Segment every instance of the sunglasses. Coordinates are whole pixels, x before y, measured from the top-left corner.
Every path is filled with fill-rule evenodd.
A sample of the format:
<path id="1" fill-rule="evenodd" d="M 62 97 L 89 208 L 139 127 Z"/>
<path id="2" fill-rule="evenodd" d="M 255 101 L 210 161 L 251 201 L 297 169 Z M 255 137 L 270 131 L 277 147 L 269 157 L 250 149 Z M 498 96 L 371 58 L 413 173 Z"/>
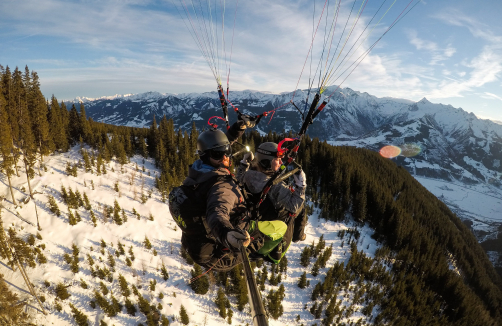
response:
<path id="1" fill-rule="evenodd" d="M 215 160 L 219 161 L 219 160 L 223 159 L 224 156 L 230 157 L 232 153 L 232 150 L 230 145 L 225 145 L 215 148 L 211 149 L 209 152 L 210 157 Z"/>

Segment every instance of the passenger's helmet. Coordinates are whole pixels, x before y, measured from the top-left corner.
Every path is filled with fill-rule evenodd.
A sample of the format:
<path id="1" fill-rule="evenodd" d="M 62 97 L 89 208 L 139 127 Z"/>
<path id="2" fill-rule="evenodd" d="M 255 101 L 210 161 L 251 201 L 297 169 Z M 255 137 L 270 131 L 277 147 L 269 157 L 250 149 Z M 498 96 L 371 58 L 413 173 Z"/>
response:
<path id="1" fill-rule="evenodd" d="M 259 145 L 255 153 L 255 157 L 260 166 L 266 170 L 271 169 L 271 161 L 276 158 L 282 158 L 285 153 L 278 151 L 278 144 L 271 142 L 266 142 Z"/>
<path id="2" fill-rule="evenodd" d="M 219 130 L 215 129 L 210 129 L 212 130 L 205 131 L 200 134 L 197 140 L 197 148 L 199 156 L 201 157 L 207 158 L 206 154 L 207 155 L 212 158 L 216 160 L 221 160 L 224 155 L 230 156 L 232 152 L 231 149 L 230 143 L 225 133 Z"/>

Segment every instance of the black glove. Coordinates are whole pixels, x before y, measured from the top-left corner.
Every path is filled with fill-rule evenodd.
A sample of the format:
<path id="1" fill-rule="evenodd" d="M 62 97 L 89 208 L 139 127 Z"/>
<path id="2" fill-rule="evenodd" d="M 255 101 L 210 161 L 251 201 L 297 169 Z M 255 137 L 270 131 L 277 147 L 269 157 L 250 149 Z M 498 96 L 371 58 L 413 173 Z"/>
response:
<path id="1" fill-rule="evenodd" d="M 241 125 L 241 129 L 251 128 L 255 127 L 256 123 L 256 118 L 248 115 L 242 114 L 241 113 L 238 117 L 238 123 L 239 121 Z"/>
<path id="2" fill-rule="evenodd" d="M 238 229 L 233 229 L 228 232 L 225 238 L 225 243 L 229 248 L 230 249 L 235 251 L 239 250 L 241 245 L 245 247 L 247 247 L 250 243 L 250 237 L 247 231 L 243 231 Z"/>

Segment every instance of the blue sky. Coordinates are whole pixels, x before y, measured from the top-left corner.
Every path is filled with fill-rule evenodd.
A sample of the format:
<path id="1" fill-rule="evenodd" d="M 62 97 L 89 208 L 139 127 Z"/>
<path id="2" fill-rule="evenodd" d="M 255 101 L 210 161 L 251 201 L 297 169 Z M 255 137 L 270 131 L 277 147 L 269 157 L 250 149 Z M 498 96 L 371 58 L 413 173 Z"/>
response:
<path id="1" fill-rule="evenodd" d="M 166 93 L 198 92 L 215 90 L 216 83 L 211 71 L 176 8 L 191 4 L 191 0 L 150 1 L 146 0 L 64 0 L 2 0 L 0 4 L 0 65 L 24 68 L 25 64 L 39 73 L 44 95 L 49 98 L 53 93 L 58 99 L 72 99 L 76 97 L 96 97 L 155 91 Z M 502 121 L 502 42 L 501 1 L 427 0 L 421 2 L 384 36 L 346 80 L 344 75 L 329 82 L 337 84 L 344 80 L 342 87 L 348 87 L 380 97 L 389 96 L 417 101 L 424 97 L 435 103 L 449 104 L 474 113 L 479 117 Z M 312 29 L 317 23 L 326 0 L 255 0 L 240 0 L 237 10 L 231 63 L 230 90 L 250 89 L 277 93 L 293 90 L 297 83 L 312 40 Z M 322 43 L 329 30 L 339 2 L 340 6 L 330 57 L 338 58 L 337 65 L 349 50 L 358 36 L 362 35 L 348 56 L 346 67 L 375 42 L 411 0 L 357 0 L 330 0 L 327 4 L 313 45 L 312 66 L 314 71 L 323 49 Z M 229 58 L 235 6 L 235 1 L 225 0 L 225 49 Z M 309 57 L 298 88 L 307 88 L 311 68 Z M 227 71 L 221 50 L 220 73 L 225 84 Z M 393 2 L 394 4 L 373 30 L 374 25 Z M 363 34 L 363 29 L 376 12 L 375 19 Z M 356 25 L 354 23 L 360 8 L 364 8 Z M 211 4 L 219 6 L 224 0 L 212 0 Z M 222 32 L 219 27 L 216 32 L 220 41 Z M 193 19 L 197 27 L 203 21 Z M 352 35 L 343 46 L 352 27 Z M 347 22 L 347 28 L 342 36 L 343 27 Z M 341 44 L 334 52 L 339 39 Z M 197 6 L 200 0 L 193 0 Z"/>

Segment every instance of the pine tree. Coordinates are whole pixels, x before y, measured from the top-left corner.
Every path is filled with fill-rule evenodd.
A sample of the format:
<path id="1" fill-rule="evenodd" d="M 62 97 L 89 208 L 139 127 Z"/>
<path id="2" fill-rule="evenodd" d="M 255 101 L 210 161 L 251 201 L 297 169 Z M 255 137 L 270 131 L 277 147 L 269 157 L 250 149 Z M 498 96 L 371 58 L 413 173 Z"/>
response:
<path id="1" fill-rule="evenodd" d="M 266 298 L 266 307 L 268 312 L 273 319 L 278 319 L 281 315 L 282 317 L 283 311 L 282 301 L 284 297 L 284 296 L 281 290 L 276 291 L 270 290 L 269 293 Z"/>
<path id="2" fill-rule="evenodd" d="M 146 249 L 148 249 L 148 250 L 152 248 L 151 242 L 150 241 L 146 235 L 145 238 L 145 239 L 143 243 Z"/>
<path id="3" fill-rule="evenodd" d="M 94 300 L 99 307 L 110 317 L 114 317 L 116 314 L 114 310 L 107 300 L 96 290 L 94 290 Z"/>
<path id="4" fill-rule="evenodd" d="M 125 303 L 125 307 L 128 314 L 132 316 L 135 316 L 135 314 L 137 311 L 136 307 L 134 305 L 129 299 L 130 298 L 126 298 Z"/>
<path id="5" fill-rule="evenodd" d="M 81 217 L 78 211 L 76 209 L 75 214 L 75 219 L 77 223 L 80 222 L 81 222 Z"/>
<path id="6" fill-rule="evenodd" d="M 84 289 L 88 289 L 88 285 L 81 277 L 80 286 Z"/>
<path id="7" fill-rule="evenodd" d="M 232 324 L 233 310 L 232 312 L 231 308 L 228 308 L 227 315 L 227 322 L 228 324 Z"/>
<path id="8" fill-rule="evenodd" d="M 121 217 L 124 223 L 127 222 L 127 216 L 124 209 L 122 207 L 121 213 Z"/>
<path id="9" fill-rule="evenodd" d="M 136 260 L 135 259 L 134 252 L 133 253 L 133 248 L 131 245 L 128 252 L 132 261 Z"/>
<path id="10" fill-rule="evenodd" d="M 99 153 L 97 158 L 96 169 L 98 177 L 102 172 L 101 169 L 102 164 L 103 166 L 103 161 L 101 153 Z"/>
<path id="11" fill-rule="evenodd" d="M 87 316 L 76 308 L 72 303 L 69 304 L 72 311 L 73 316 L 78 326 L 87 326 L 89 325 L 89 321 Z"/>
<path id="12" fill-rule="evenodd" d="M 187 325 L 189 324 L 189 317 L 184 306 L 182 305 L 181 304 L 180 313 L 180 320 L 182 324 Z"/>
<path id="13" fill-rule="evenodd" d="M 84 206 L 84 202 L 82 198 L 82 196 L 78 189 L 77 189 L 75 193 L 75 197 L 77 206 L 76 208 Z"/>
<path id="14" fill-rule="evenodd" d="M 222 318 L 226 318 L 226 308 L 228 300 L 224 292 L 220 286 L 218 289 L 217 297 L 215 301 L 215 303 L 217 306 L 219 310 L 219 314 Z"/>
<path id="15" fill-rule="evenodd" d="M 149 284 L 150 291 L 154 292 L 156 287 L 157 282 L 156 281 L 155 279 L 154 279 L 150 281 L 150 286 Z"/>
<path id="16" fill-rule="evenodd" d="M 9 187 L 13 204 L 17 205 L 12 187 L 11 178 L 14 173 L 14 169 L 15 163 L 13 152 L 14 150 L 12 137 L 9 124 L 8 114 L 6 108 L 6 102 L 1 91 L 0 92 L 0 152 L 2 159 L 0 163 L 0 167 L 3 172 L 8 179 Z"/>
<path id="17" fill-rule="evenodd" d="M 24 310 L 25 306 L 24 303 L 20 302 L 18 295 L 12 292 L 7 284 L 4 280 L 2 275 L 0 273 L 0 319 L 4 325 L 22 325 L 26 324 L 30 321 L 30 317 Z"/>
<path id="18" fill-rule="evenodd" d="M 114 268 L 116 264 L 115 260 L 112 254 L 110 253 L 108 253 L 108 257 L 107 259 L 112 271 L 114 271 Z"/>
<path id="19" fill-rule="evenodd" d="M 122 311 L 122 306 L 116 298 L 115 298 L 112 293 L 111 300 L 112 302 L 111 306 L 113 310 L 115 315 Z"/>
<path id="20" fill-rule="evenodd" d="M 301 254 L 300 260 L 300 264 L 304 267 L 308 267 L 309 263 L 310 265 L 311 250 L 309 246 L 305 246 Z"/>
<path id="21" fill-rule="evenodd" d="M 114 201 L 113 215 L 113 219 L 117 225 L 122 225 L 123 223 L 122 219 L 120 216 L 121 208 L 117 200 Z"/>
<path id="22" fill-rule="evenodd" d="M 66 190 L 66 189 L 62 183 L 61 188 L 61 196 L 63 200 L 64 203 L 68 205 L 69 196 Z"/>
<path id="23" fill-rule="evenodd" d="M 161 271 L 161 273 L 163 278 L 166 282 L 169 278 L 169 275 L 167 271 L 166 267 L 163 262 L 162 264 Z"/>
<path id="24" fill-rule="evenodd" d="M 65 126 L 61 108 L 55 96 L 53 95 L 51 100 L 50 111 L 50 134 L 53 135 L 53 139 L 56 149 L 64 152 L 68 150 L 69 146 L 67 138 Z"/>
<path id="25" fill-rule="evenodd" d="M 106 285 L 101 281 L 99 285 L 101 290 L 101 293 L 106 296 L 109 292 L 109 291 Z"/>
<path id="26" fill-rule="evenodd" d="M 144 158 L 148 158 L 148 149 L 145 138 L 141 137 L 138 139 L 139 143 L 139 149 L 140 153 Z"/>
<path id="27" fill-rule="evenodd" d="M 20 176 L 17 167 L 17 163 L 21 156 L 20 147 L 21 149 L 20 139 L 21 141 L 21 132 L 20 128 L 19 119 L 20 110 L 22 110 L 25 105 L 25 96 L 26 96 L 21 74 L 17 66 L 11 77 L 9 88 L 9 95 L 5 94 L 7 98 L 8 103 L 7 108 L 9 117 L 9 121 L 11 129 L 12 139 L 14 147 L 13 149 L 14 160 L 16 163 L 15 167 L 17 176 Z"/>
<path id="28" fill-rule="evenodd" d="M 123 255 L 125 255 L 125 252 L 123 244 L 119 241 L 118 242 L 117 246 L 118 248 L 117 250 L 118 256 Z"/>
<path id="29" fill-rule="evenodd" d="M 60 110 L 61 116 L 62 124 L 65 131 L 66 137 L 66 142 L 68 150 L 70 145 L 72 142 L 69 131 L 69 111 L 64 102 L 63 100 L 61 103 L 61 112 Z"/>
<path id="30" fill-rule="evenodd" d="M 80 118 L 76 109 L 75 104 L 72 104 L 72 105 L 71 109 L 69 113 L 69 117 L 68 132 L 70 136 L 71 144 L 75 144 L 79 139 L 81 137 L 82 133 L 80 122 Z"/>
<path id="31" fill-rule="evenodd" d="M 124 297 L 126 297 L 130 296 L 130 290 L 129 290 L 127 282 L 125 278 L 120 274 L 119 275 L 119 284 L 121 291 L 121 292 Z"/>
<path id="32" fill-rule="evenodd" d="M 147 141 L 149 154 L 150 157 L 155 157 L 156 151 L 156 147 L 158 143 L 158 131 L 155 116 L 154 114 L 152 124 L 150 127 Z"/>
<path id="33" fill-rule="evenodd" d="M 58 206 L 56 201 L 54 197 L 50 195 L 48 197 L 49 203 L 49 207 L 50 211 L 56 215 L 56 216 L 60 216 L 61 214 L 61 213 Z"/>
<path id="34" fill-rule="evenodd" d="M 56 297 L 60 299 L 61 300 L 65 300 L 69 298 L 70 296 L 65 285 L 61 282 L 57 284 L 55 290 Z"/>
<path id="35" fill-rule="evenodd" d="M 90 211 L 91 209 L 91 205 L 88 197 L 84 191 L 83 199 L 84 205 L 83 205 L 86 210 Z"/>
<path id="36" fill-rule="evenodd" d="M 89 254 L 87 254 L 87 256 L 88 262 L 91 267 L 94 265 L 94 261 L 91 255 Z"/>
<path id="37" fill-rule="evenodd" d="M 163 315 L 161 318 L 161 326 L 169 326 L 170 324 L 169 319 Z"/>
<path id="38" fill-rule="evenodd" d="M 92 133 L 92 132 L 90 124 L 86 116 L 85 108 L 83 104 L 84 103 L 80 103 L 80 110 L 79 115 L 81 131 L 81 134 L 83 138 L 86 143 L 94 143 L 91 141 Z"/>
<path id="39" fill-rule="evenodd" d="M 77 224 L 77 221 L 70 208 L 69 211 L 68 216 L 69 224 L 73 226 Z"/>
<path id="40" fill-rule="evenodd" d="M 48 118 L 48 109 L 45 98 L 41 92 L 38 74 L 32 71 L 31 76 L 30 94 L 31 93 L 32 102 L 30 111 L 32 115 L 33 131 L 38 147 L 38 151 L 40 158 L 40 162 L 39 167 L 43 162 L 43 157 L 48 155 L 54 150 L 54 144 L 50 132 L 50 128 Z"/>
<path id="41" fill-rule="evenodd" d="M 318 259 L 314 264 L 311 270 L 311 274 L 315 277 L 318 275 L 319 271 L 319 267 L 320 267 Z"/>
<path id="42" fill-rule="evenodd" d="M 231 273 L 232 285 L 232 292 L 237 295 L 237 307 L 239 311 L 243 311 L 244 307 L 248 302 L 247 287 L 245 278 L 242 276 L 241 265 L 240 265 L 233 268 Z"/>
<path id="43" fill-rule="evenodd" d="M 79 256 L 79 251 L 78 247 L 74 242 L 72 245 L 72 256 L 71 269 L 74 274 L 77 273 L 78 273 L 79 267 L 78 268 L 79 259 L 78 254 Z"/>
<path id="44" fill-rule="evenodd" d="M 74 208 L 74 209 L 78 208 L 78 200 L 76 196 L 71 187 L 69 189 L 69 193 L 67 199 L 68 197 L 67 203 L 69 208 Z"/>
<path id="45" fill-rule="evenodd" d="M 97 219 L 93 211 L 91 209 L 90 214 L 91 220 L 93 224 L 94 227 L 97 227 Z"/>
<path id="46" fill-rule="evenodd" d="M 36 150 L 35 138 L 33 134 L 31 118 L 28 106 L 27 97 L 28 91 L 25 86 L 20 71 L 16 68 L 13 78 L 13 87 L 18 96 L 16 100 L 16 111 L 18 130 L 17 138 L 13 138 L 14 141 L 23 155 L 23 162 L 25 167 L 26 175 L 29 191 L 29 195 L 33 200 L 33 194 L 30 179 L 33 178 L 35 173 L 33 169 L 35 164 L 37 151 Z M 36 203 L 34 200 L 35 213 L 37 220 L 37 226 L 39 230 L 41 230 L 38 217 L 38 212 Z M 26 82 L 29 82 L 29 72 L 25 78 Z"/>
<path id="47" fill-rule="evenodd" d="M 207 293 L 209 289 L 209 281 L 206 275 L 205 275 L 201 277 L 199 276 L 203 273 L 202 269 L 198 264 L 194 264 L 194 269 L 191 270 L 191 274 L 192 278 L 198 277 L 196 280 L 191 282 L 190 286 L 195 293 L 198 294 L 202 294 L 202 295 Z"/>
<path id="48" fill-rule="evenodd" d="M 305 271 L 301 276 L 299 281 L 298 283 L 298 287 L 302 289 L 304 289 L 307 285 L 307 276 Z"/>
<path id="49" fill-rule="evenodd" d="M 193 120 L 190 135 L 190 153 L 195 153 L 197 148 L 197 141 L 199 134 L 194 121 Z M 193 161 L 193 157 L 189 159 L 191 160 L 189 161 Z M 251 147 L 252 151 L 254 148 L 255 147 Z"/>
<path id="50" fill-rule="evenodd" d="M 136 216 L 139 221 L 140 219 L 140 214 L 135 210 L 137 209 L 133 208 L 133 215 L 135 215 Z"/>
<path id="51" fill-rule="evenodd" d="M 84 167 L 86 172 L 92 172 L 92 166 L 91 161 L 88 154 L 87 150 L 83 149 L 82 150 L 82 154 L 84 162 Z"/>

